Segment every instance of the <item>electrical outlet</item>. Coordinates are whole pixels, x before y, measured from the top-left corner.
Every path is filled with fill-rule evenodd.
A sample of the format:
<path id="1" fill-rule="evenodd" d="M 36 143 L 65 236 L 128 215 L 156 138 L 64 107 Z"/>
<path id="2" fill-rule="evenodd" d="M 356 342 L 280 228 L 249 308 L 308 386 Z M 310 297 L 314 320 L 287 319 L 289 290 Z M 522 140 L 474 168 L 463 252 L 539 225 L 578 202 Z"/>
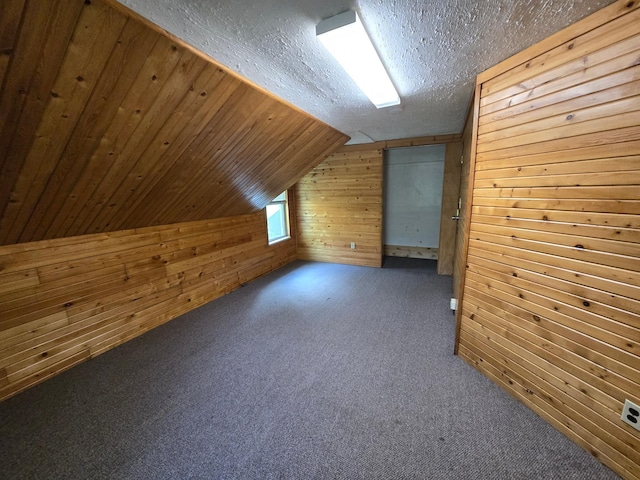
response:
<path id="1" fill-rule="evenodd" d="M 622 411 L 621 419 L 626 423 L 630 425 L 635 429 L 640 431 L 640 407 L 628 400 L 626 400 Z"/>
<path id="2" fill-rule="evenodd" d="M 350 244 L 350 248 L 353 249 L 357 248 L 356 247 L 356 243 L 355 242 L 351 242 Z"/>

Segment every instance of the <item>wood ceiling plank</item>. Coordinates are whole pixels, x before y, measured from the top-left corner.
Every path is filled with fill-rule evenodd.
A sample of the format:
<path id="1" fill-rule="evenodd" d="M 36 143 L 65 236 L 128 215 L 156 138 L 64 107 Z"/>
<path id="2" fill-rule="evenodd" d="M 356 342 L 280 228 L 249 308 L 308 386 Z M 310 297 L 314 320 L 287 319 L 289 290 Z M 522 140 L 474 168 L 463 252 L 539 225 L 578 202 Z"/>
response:
<path id="1" fill-rule="evenodd" d="M 139 190 L 159 171 L 165 168 L 165 164 L 173 162 L 174 158 L 165 154 L 172 142 L 179 141 L 181 131 L 187 130 L 193 136 L 192 124 L 196 116 L 206 102 L 207 90 L 212 89 L 219 85 L 221 78 L 212 68 L 205 68 L 187 91 L 180 103 L 171 113 L 147 148 L 139 155 L 137 160 L 119 186 L 111 196 L 117 203 L 117 207 L 100 211 L 101 215 L 97 221 L 104 225 L 117 224 L 117 228 L 125 228 L 122 223 L 122 213 L 131 208 L 132 199 L 136 198 L 139 194 Z"/>
<path id="2" fill-rule="evenodd" d="M 116 150 L 113 163 L 91 197 L 90 204 L 101 207 L 94 208 L 90 215 L 86 215 L 84 219 L 78 218 L 77 225 L 80 232 L 98 232 L 108 228 L 109 225 L 100 225 L 100 216 L 110 209 L 118 209 L 118 199 L 112 196 L 128 173 L 131 167 L 149 145 L 177 104 L 182 99 L 192 83 L 200 74 L 206 65 L 204 61 L 193 55 L 185 53 L 177 63 L 174 69 L 164 78 L 159 75 L 153 82 L 160 85 L 157 94 L 148 105 L 138 104 L 138 108 L 143 111 L 129 124 L 133 129 L 121 132 L 125 135 L 115 139 L 114 144 L 123 146 Z"/>
<path id="3" fill-rule="evenodd" d="M 176 218 L 195 207 L 194 203 L 189 201 L 193 193 L 203 189 L 203 183 L 216 186 L 209 191 L 213 199 L 234 194 L 233 178 L 225 175 L 224 166 L 239 160 L 234 156 L 234 149 L 240 148 L 241 142 L 248 140 L 257 119 L 267 111 L 271 104 L 271 99 L 263 96 L 247 87 L 241 87 L 234 92 L 207 129 L 209 133 L 191 155 L 192 169 L 182 168 L 178 178 L 173 183 L 170 196 L 179 201 L 168 202 L 164 199 L 164 208 L 157 208 L 151 223 L 156 224 L 174 223 Z M 235 196 L 237 202 L 243 206 L 242 211 L 249 214 L 251 208 L 240 194 Z M 216 184 L 211 181 L 214 176 Z M 219 212 L 213 215 L 218 216 Z"/>
<path id="4" fill-rule="evenodd" d="M 156 223 L 172 222 L 172 218 L 180 217 L 179 210 L 188 215 L 196 206 L 195 202 L 198 192 L 206 191 L 206 185 L 213 187 L 208 193 L 211 198 L 218 196 L 233 196 L 234 192 L 233 179 L 224 174 L 224 165 L 238 161 L 236 149 L 249 144 L 251 131 L 256 123 L 256 119 L 264 115 L 271 105 L 270 99 L 262 97 L 244 85 L 236 89 L 202 133 L 197 144 L 190 153 L 190 164 L 183 170 L 176 172 L 178 176 L 172 187 L 175 196 L 180 199 L 180 204 L 167 205 L 164 209 L 158 209 L 158 213 L 151 222 Z M 249 209 L 242 197 L 236 195 L 237 202 L 242 205 L 242 213 L 248 213 Z"/>
<path id="5" fill-rule="evenodd" d="M 102 208 L 97 210 L 91 221 L 83 223 L 80 229 L 85 232 L 100 231 L 110 228 L 107 218 L 112 218 L 110 211 L 119 211 L 122 200 L 118 194 L 124 194 L 123 188 L 132 188 L 126 184 L 127 176 L 135 166 L 151 143 L 155 139 L 174 111 L 192 88 L 194 83 L 206 67 L 206 62 L 195 55 L 190 54 L 184 56 L 164 83 L 161 90 L 137 127 L 130 135 L 126 145 L 119 154 L 117 163 L 110 170 L 92 199 L 98 201 L 102 205 L 108 205 L 108 209 Z"/>
<path id="6" fill-rule="evenodd" d="M 191 118 L 188 124 L 185 122 L 176 126 L 175 133 L 171 136 L 174 140 L 165 147 L 164 142 L 157 155 L 162 161 L 157 162 L 149 173 L 146 181 L 137 190 L 137 194 L 131 198 L 129 203 L 118 217 L 114 227 L 126 229 L 126 225 L 139 225 L 144 223 L 145 216 L 144 209 L 153 205 L 158 192 L 164 192 L 176 180 L 177 174 L 183 167 L 188 168 L 187 156 L 206 135 L 205 130 L 215 116 L 235 90 L 242 85 L 237 79 L 226 75 L 218 70 L 217 75 L 213 77 L 213 83 L 207 87 L 206 101 Z"/>
<path id="7" fill-rule="evenodd" d="M 7 242 L 28 241 L 32 238 L 31 233 L 37 224 L 38 217 L 33 216 L 33 211 L 48 185 L 62 153 L 67 145 L 88 100 L 102 73 L 103 69 L 126 22 L 126 18 L 103 6 L 98 4 L 83 8 L 65 56 L 60 66 L 51 93 L 51 98 L 44 109 L 29 152 L 26 157 L 22 171 L 13 189 L 12 203 L 8 206 L 4 214 L 14 221 L 7 224 L 9 232 L 5 238 Z"/>
<path id="8" fill-rule="evenodd" d="M 37 206 L 33 213 L 33 223 L 38 224 L 30 234 L 24 233 L 25 240 L 47 238 L 55 238 L 60 230 L 63 221 L 73 209 L 76 198 L 73 193 L 74 187 L 91 158 L 92 153 L 97 149 L 101 139 L 118 111 L 119 106 L 138 74 L 151 50 L 159 38 L 156 33 L 145 28 L 137 22 L 128 20 L 117 42 L 92 94 L 83 111 L 80 119 L 56 166 L 46 190 L 40 198 Z"/>
<path id="9" fill-rule="evenodd" d="M 29 2 L 19 28 L 0 35 L 2 45 L 14 45 L 7 67 L 0 103 L 0 151 L 11 151 L 12 157 L 1 166 L 2 212 L 0 219 L 0 245 L 47 239 L 250 213 L 261 209 L 270 198 L 293 184 L 306 172 L 346 140 L 346 136 L 230 72 L 206 56 L 111 0 L 44 0 L 40 6 Z M 12 0 L 8 7 L 14 20 L 20 9 L 20 0 Z M 20 129 L 6 119 L 12 115 L 20 120 Z M 48 42 L 43 46 L 40 33 L 45 31 Z M 22 151 L 11 146 L 20 141 Z M 25 91 L 28 98 L 15 93 Z M 49 98 L 52 87 L 56 96 Z M 103 20 L 104 30 L 97 26 Z"/>
<path id="10" fill-rule="evenodd" d="M 39 118 L 51 96 L 51 91 L 60 63 L 63 58 L 83 5 L 77 2 L 71 6 L 62 0 L 52 0 L 43 5 L 39 2 L 29 2 L 23 15 L 22 26 L 0 96 L 0 244 L 5 243 L 4 239 L 8 235 L 7 220 L 3 215 L 11 199 L 10 193 L 22 169 L 24 161 L 39 123 Z M 33 30 L 39 35 L 32 35 Z"/>
<path id="11" fill-rule="evenodd" d="M 305 131 L 313 122 L 307 118 L 279 118 L 278 110 L 269 112 L 268 129 L 256 133 L 271 140 L 265 142 L 266 148 L 255 153 L 253 158 L 245 158 L 244 149 L 238 149 L 234 156 L 243 159 L 241 163 L 228 165 L 225 172 L 226 177 L 233 179 L 234 188 L 241 191 L 246 204 L 250 205 L 252 209 L 265 205 L 286 188 L 280 187 L 279 191 L 272 195 L 267 192 L 267 198 L 261 202 L 252 197 L 254 189 L 264 192 L 268 190 L 266 179 L 274 172 L 284 167 L 280 157 L 282 151 L 288 147 L 300 141 Z M 218 197 L 210 199 L 205 209 L 225 210 L 235 208 L 229 197 Z M 294 162 L 299 162 L 300 158 L 295 151 L 289 158 Z M 287 178 L 292 179 L 296 178 L 292 172 L 288 172 Z M 291 138 L 297 139 L 290 143 L 284 140 Z M 311 154 L 309 158 L 316 158 Z"/>
<path id="12" fill-rule="evenodd" d="M 294 153 L 300 156 L 307 156 L 316 160 L 313 163 L 314 168 L 323 161 L 344 143 L 344 139 L 339 133 L 327 131 L 320 131 L 317 127 L 317 125 L 313 125 L 302 135 L 297 143 L 288 145 L 282 153 L 279 159 L 287 168 L 286 172 L 291 172 L 291 174 L 286 174 L 287 178 L 294 178 L 301 179 L 308 171 L 308 165 L 302 166 L 299 162 L 295 163 L 292 161 L 294 157 Z M 268 202 L 278 194 L 273 195 L 273 192 L 277 192 L 278 188 L 272 188 L 263 192 L 257 192 L 253 198 L 252 202 L 257 203 L 261 203 Z M 275 177 L 276 173 L 275 170 L 273 174 L 267 177 L 266 181 L 276 183 Z M 267 191 L 269 195 L 268 199 L 264 196 Z M 281 180 L 278 185 L 282 184 Z"/>
<path id="13" fill-rule="evenodd" d="M 160 37 L 145 62 L 121 103 L 107 130 L 101 138 L 97 148 L 91 152 L 91 157 L 75 185 L 71 195 L 75 201 L 72 209 L 68 213 L 57 236 L 72 236 L 83 232 L 79 226 L 97 209 L 103 208 L 93 196 L 110 170 L 126 160 L 117 156 L 125 147 L 131 134 L 139 123 L 159 92 L 162 83 L 182 57 L 182 53 L 168 40 Z"/>
<path id="14" fill-rule="evenodd" d="M 252 177 L 253 183 L 260 182 L 260 176 L 252 176 L 251 171 L 257 169 L 264 174 L 269 170 L 269 166 L 265 164 L 265 160 L 276 169 L 277 165 L 275 157 L 268 154 L 280 143 L 273 128 L 278 124 L 273 119 L 273 111 L 278 109 L 278 105 L 271 102 L 263 102 L 233 134 L 240 133 L 232 141 L 228 143 L 223 151 L 223 159 L 215 164 L 215 170 L 203 171 L 204 175 L 201 179 L 203 188 L 209 181 L 213 180 L 213 175 L 226 179 L 225 185 L 228 189 L 220 189 L 215 195 L 206 197 L 200 195 L 199 202 L 185 208 L 179 216 L 192 214 L 198 210 L 229 211 L 230 214 L 242 214 L 257 210 L 261 207 L 250 204 L 248 192 L 243 184 L 243 178 Z M 230 198 L 237 199 L 231 206 L 234 210 L 227 210 L 222 205 Z M 295 122 L 295 117 L 280 123 L 281 127 L 288 128 Z M 258 144 L 262 144 L 265 148 L 259 150 L 254 147 Z M 289 138 L 296 138 L 290 134 Z M 211 205 L 215 206 L 212 210 Z"/>
<path id="15" fill-rule="evenodd" d="M 0 86 L 2 85 L 13 54 L 18 34 L 22 21 L 26 0 L 6 0 L 0 3 Z"/>

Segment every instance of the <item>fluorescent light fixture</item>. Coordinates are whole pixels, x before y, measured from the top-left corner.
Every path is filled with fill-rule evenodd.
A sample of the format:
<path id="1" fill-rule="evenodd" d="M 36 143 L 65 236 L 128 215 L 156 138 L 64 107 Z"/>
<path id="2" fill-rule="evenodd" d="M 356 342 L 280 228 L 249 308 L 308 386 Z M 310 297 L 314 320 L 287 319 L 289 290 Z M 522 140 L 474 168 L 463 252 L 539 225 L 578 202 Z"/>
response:
<path id="1" fill-rule="evenodd" d="M 400 99 L 356 12 L 351 10 L 321 21 L 316 27 L 316 36 L 378 109 L 400 104 Z"/>

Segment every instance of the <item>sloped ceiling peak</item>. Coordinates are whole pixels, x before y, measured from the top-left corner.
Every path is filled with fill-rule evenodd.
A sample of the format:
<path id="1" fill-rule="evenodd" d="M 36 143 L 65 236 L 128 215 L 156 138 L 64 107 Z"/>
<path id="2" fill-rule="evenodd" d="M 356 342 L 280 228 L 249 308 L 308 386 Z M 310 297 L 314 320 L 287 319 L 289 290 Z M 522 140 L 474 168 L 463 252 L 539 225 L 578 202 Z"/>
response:
<path id="1" fill-rule="evenodd" d="M 0 245 L 6 244 L 237 215 L 257 211 L 346 141 L 348 137 L 232 74 L 159 31 L 114 2 L 95 0 L 48 0 L 40 2 L 5 0 L 0 21 L 2 61 L 0 65 L 0 186 Z"/>
<path id="2" fill-rule="evenodd" d="M 352 137 L 352 143 L 443 134 L 460 133 L 477 74 L 612 2 L 607 0 L 436 0 L 417 2 L 410 0 L 268 0 L 252 2 L 225 0 L 120 0 L 132 8 L 242 75 Z M 315 25 L 321 20 L 351 8 L 358 11 L 394 81 L 402 99 L 402 106 L 378 110 L 370 103 L 315 39 Z"/>

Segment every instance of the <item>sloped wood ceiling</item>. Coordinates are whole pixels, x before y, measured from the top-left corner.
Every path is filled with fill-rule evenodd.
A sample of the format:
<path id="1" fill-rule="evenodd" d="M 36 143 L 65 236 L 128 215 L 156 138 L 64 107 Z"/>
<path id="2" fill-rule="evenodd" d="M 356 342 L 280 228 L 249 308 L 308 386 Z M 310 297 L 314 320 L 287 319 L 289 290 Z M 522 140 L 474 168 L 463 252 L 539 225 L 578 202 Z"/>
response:
<path id="1" fill-rule="evenodd" d="M 245 214 L 259 210 L 274 196 L 292 185 L 347 140 L 346 136 L 234 75 L 112 0 L 1 0 L 0 13 L 0 245 Z"/>

